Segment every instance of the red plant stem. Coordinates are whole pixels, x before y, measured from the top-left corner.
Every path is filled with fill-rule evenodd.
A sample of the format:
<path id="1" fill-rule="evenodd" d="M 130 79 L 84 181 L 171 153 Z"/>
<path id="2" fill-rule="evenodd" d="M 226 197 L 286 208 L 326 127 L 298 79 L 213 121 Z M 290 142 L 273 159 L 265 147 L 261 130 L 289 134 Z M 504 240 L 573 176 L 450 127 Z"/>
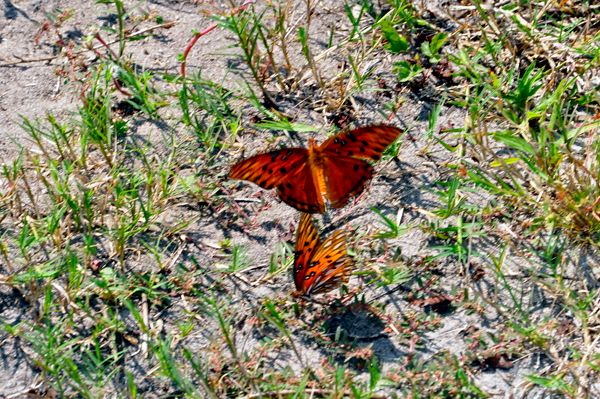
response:
<path id="1" fill-rule="evenodd" d="M 133 95 L 123 88 L 121 86 L 115 78 L 113 76 L 112 80 L 117 90 L 126 96 L 131 96 Z"/>
<path id="2" fill-rule="evenodd" d="M 267 203 L 260 207 L 252 219 L 247 215 L 243 209 L 239 206 L 235 200 L 231 200 L 237 209 L 239 215 L 240 215 L 248 220 L 250 220 L 250 225 L 248 226 L 247 227 L 250 228 L 255 222 L 255 221 L 262 210 L 267 209 L 270 205 L 271 204 Z M 226 189 L 222 184 L 217 183 L 218 185 L 225 194 L 231 198 L 233 196 L 231 192 Z M 246 226 L 243 226 L 243 229 L 246 231 Z"/>
<path id="3" fill-rule="evenodd" d="M 218 25 L 218 23 L 214 23 L 207 28 L 195 34 L 193 38 L 188 45 L 183 55 L 181 70 L 181 75 L 185 78 L 186 74 L 185 70 L 187 57 L 192 48 L 198 40 L 199 38 L 215 29 Z M 239 9 L 235 9 L 230 13 L 226 16 L 236 15 L 239 11 L 244 11 L 247 6 L 256 0 L 246 0 Z"/>
<path id="4" fill-rule="evenodd" d="M 113 59 L 117 58 L 115 53 L 114 52 L 107 43 L 103 40 L 99 34 L 100 33 L 96 33 L 95 38 L 105 47 L 109 50 L 112 55 Z M 118 82 L 116 78 L 112 78 L 113 83 L 118 91 L 127 96 L 130 96 L 133 95 L 123 88 L 121 86 Z M 103 57 L 98 51 L 94 49 L 94 51 L 98 57 L 103 58 Z M 129 69 L 126 65 L 125 68 Z"/>
<path id="5" fill-rule="evenodd" d="M 343 305 L 350 301 L 354 298 L 354 294 L 358 292 L 359 291 L 358 288 L 357 288 L 348 292 L 348 293 L 347 297 L 343 299 L 341 297 L 340 299 Z"/>
<path id="6" fill-rule="evenodd" d="M 209 205 L 214 214 L 215 215 L 216 215 L 219 220 L 222 224 L 223 226 L 227 226 L 227 223 L 221 218 L 220 213 L 222 206 L 218 207 L 220 208 L 215 208 L 213 204 L 211 203 L 209 203 Z"/>
<path id="7" fill-rule="evenodd" d="M 269 203 L 266 203 L 258 209 L 255 214 L 251 221 L 251 225 L 255 225 L 254 224 L 257 218 L 263 210 L 268 209 L 270 205 Z"/>
<path id="8" fill-rule="evenodd" d="M 101 42 L 101 44 L 105 46 L 111 53 L 113 58 L 116 59 L 117 57 L 113 50 L 110 47 L 100 36 L 98 33 L 95 36 L 96 39 Z M 125 63 L 121 66 L 124 68 L 130 73 L 132 73 L 132 72 L 129 66 Z M 101 58 L 104 58 L 97 50 L 93 49 L 97 56 Z"/>
<path id="9" fill-rule="evenodd" d="M 415 344 L 419 341 L 419 337 L 416 335 L 412 337 L 409 343 L 409 352 L 411 355 L 414 351 Z"/>
<path id="10" fill-rule="evenodd" d="M 99 34 L 100 33 L 96 33 L 95 38 L 105 47 L 110 51 L 114 59 L 116 59 L 117 58 L 115 53 L 114 52 L 107 43 L 103 40 Z"/>
<path id="11" fill-rule="evenodd" d="M 232 201 L 239 213 L 247 219 L 250 219 L 250 217 L 246 215 L 243 209 L 239 206 L 235 200 Z M 217 184 L 219 187 L 227 196 L 232 197 L 233 195 L 230 191 L 225 188 L 222 184 L 218 183 Z"/>

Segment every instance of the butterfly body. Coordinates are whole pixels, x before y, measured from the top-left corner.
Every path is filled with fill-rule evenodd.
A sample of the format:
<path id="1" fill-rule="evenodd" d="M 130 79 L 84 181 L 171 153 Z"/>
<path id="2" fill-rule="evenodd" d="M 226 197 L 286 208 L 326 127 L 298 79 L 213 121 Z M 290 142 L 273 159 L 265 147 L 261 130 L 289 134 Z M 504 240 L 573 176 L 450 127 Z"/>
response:
<path id="1" fill-rule="evenodd" d="M 325 211 L 324 195 L 334 208 L 341 208 L 348 203 L 349 198 L 360 193 L 373 175 L 373 168 L 366 160 L 378 161 L 386 147 L 396 140 L 401 132 L 397 127 L 383 126 L 368 126 L 337 134 L 318 146 L 312 140 L 309 148 L 290 148 L 257 155 L 234 165 L 229 173 L 231 178 L 251 181 L 266 189 L 277 188 L 277 192 L 282 200 L 298 210 L 309 213 L 321 213 Z"/>
<path id="2" fill-rule="evenodd" d="M 326 194 L 327 190 L 327 186 L 325 180 L 324 166 L 325 162 L 323 151 L 320 147 L 315 145 L 313 140 L 311 138 L 311 143 L 309 149 L 308 148 L 307 161 L 308 165 L 312 172 L 312 176 L 316 184 L 317 190 L 322 194 Z"/>
<path id="3" fill-rule="evenodd" d="M 345 236 L 341 231 L 336 231 L 325 240 L 321 241 L 310 215 L 303 212 L 296 236 L 294 267 L 293 271 L 296 290 L 293 295 L 297 297 L 302 296 L 309 297 L 332 289 L 347 281 L 348 275 L 352 268 L 352 259 L 348 256 L 345 244 Z"/>

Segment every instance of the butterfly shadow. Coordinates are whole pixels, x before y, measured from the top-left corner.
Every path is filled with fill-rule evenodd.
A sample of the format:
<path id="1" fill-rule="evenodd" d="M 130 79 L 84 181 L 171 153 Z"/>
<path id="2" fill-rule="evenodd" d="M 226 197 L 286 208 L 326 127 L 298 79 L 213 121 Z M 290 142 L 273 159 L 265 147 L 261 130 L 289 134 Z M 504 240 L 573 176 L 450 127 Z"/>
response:
<path id="1" fill-rule="evenodd" d="M 326 356 L 330 356 L 334 352 L 334 358 L 341 363 L 350 364 L 358 370 L 363 370 L 365 365 L 365 359 L 360 353 L 367 354 L 370 350 L 380 362 L 395 362 L 405 353 L 395 345 L 386 328 L 386 324 L 377 313 L 375 309 L 367 305 L 354 303 L 346 306 L 338 307 L 334 306 L 327 310 L 329 316 L 311 327 L 316 330 L 320 330 L 329 343 L 319 344 L 319 350 Z M 307 346 L 315 343 L 306 342 Z"/>
<path id="2" fill-rule="evenodd" d="M 349 306 L 341 313 L 335 314 L 328 319 L 324 326 L 327 335 L 332 335 L 339 336 L 343 339 L 345 337 L 350 340 L 371 341 L 381 338 L 387 338 L 387 333 L 384 333 L 385 325 L 381 319 L 367 309 L 363 309 L 359 307 Z"/>

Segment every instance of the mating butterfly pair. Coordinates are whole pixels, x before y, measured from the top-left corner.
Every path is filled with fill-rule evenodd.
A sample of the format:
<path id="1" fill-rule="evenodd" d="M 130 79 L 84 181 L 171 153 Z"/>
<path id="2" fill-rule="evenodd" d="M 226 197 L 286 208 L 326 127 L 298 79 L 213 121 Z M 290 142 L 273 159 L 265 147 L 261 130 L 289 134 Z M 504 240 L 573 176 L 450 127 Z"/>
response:
<path id="1" fill-rule="evenodd" d="M 360 194 L 373 175 L 373 168 L 366 160 L 379 161 L 384 150 L 400 136 L 401 130 L 395 127 L 383 125 L 363 127 L 337 134 L 317 147 L 312 139 L 309 148 L 290 148 L 257 155 L 236 164 L 231 168 L 230 178 L 248 180 L 266 189 L 276 188 L 280 198 L 289 205 L 303 212 L 296 239 L 294 270 L 294 279 L 298 295 L 311 296 L 331 289 L 346 281 L 347 275 L 352 267 L 352 263 L 346 252 L 345 236 L 338 231 L 321 243 L 311 218 L 309 214 L 325 212 L 324 194 L 333 208 L 340 208 L 346 205 L 351 197 Z"/>

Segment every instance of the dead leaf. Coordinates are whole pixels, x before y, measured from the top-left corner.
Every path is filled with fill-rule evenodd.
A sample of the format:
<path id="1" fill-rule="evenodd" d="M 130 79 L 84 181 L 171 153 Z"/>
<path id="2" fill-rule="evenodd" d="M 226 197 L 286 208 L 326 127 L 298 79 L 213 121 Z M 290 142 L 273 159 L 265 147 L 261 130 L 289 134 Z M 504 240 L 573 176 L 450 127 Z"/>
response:
<path id="1" fill-rule="evenodd" d="M 570 319 L 567 318 L 565 319 L 560 320 L 559 325 L 557 332 L 559 335 L 563 335 L 567 334 L 570 330 L 573 323 L 574 322 Z"/>
<path id="2" fill-rule="evenodd" d="M 486 274 L 484 270 L 481 266 L 477 266 L 473 272 L 472 282 L 473 281 L 477 281 Z"/>
<path id="3" fill-rule="evenodd" d="M 485 360 L 485 365 L 494 369 L 509 369 L 513 367 L 513 363 L 510 361 L 504 358 L 505 357 L 501 354 L 499 353 L 486 359 Z"/>
<path id="4" fill-rule="evenodd" d="M 425 307 L 429 307 L 437 313 L 444 313 L 448 311 L 449 307 L 453 300 L 452 297 L 444 294 L 440 294 L 434 293 L 433 296 L 427 299 L 420 299 L 408 300 L 413 305 L 425 308 Z"/>

